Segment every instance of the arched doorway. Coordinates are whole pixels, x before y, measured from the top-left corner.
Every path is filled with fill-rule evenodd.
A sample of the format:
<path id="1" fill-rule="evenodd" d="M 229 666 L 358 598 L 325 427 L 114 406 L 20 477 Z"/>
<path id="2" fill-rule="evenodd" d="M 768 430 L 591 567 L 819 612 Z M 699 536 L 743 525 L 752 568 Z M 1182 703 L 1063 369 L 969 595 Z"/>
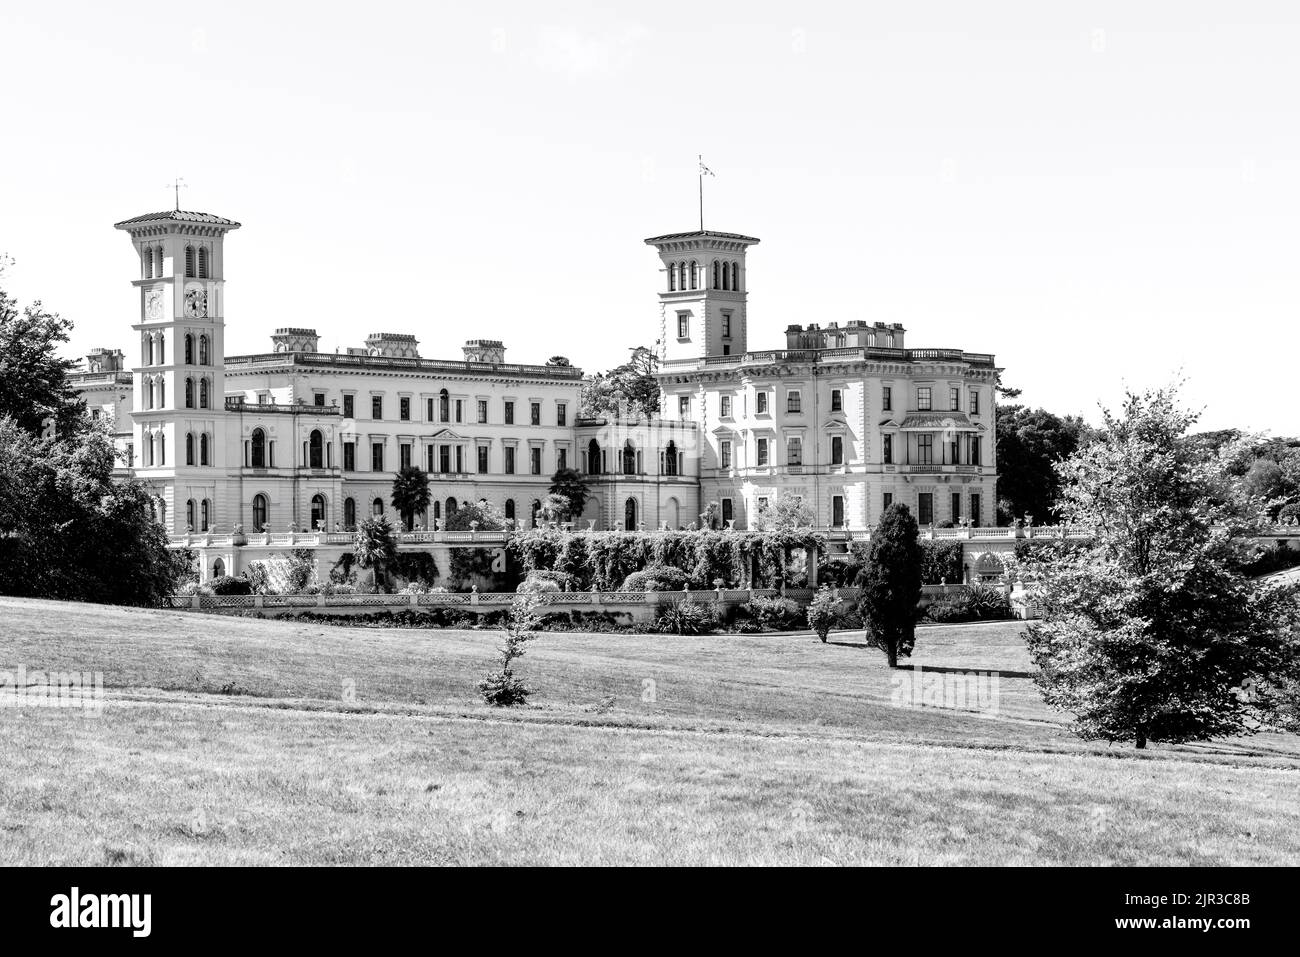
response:
<path id="1" fill-rule="evenodd" d="M 638 511 L 637 503 L 635 498 L 628 498 L 625 503 L 625 531 L 637 531 L 638 519 L 637 515 Z"/>
<path id="2" fill-rule="evenodd" d="M 354 530 L 356 523 L 356 504 L 354 498 L 348 497 L 344 503 L 344 527 L 348 530 Z"/>
<path id="3" fill-rule="evenodd" d="M 445 505 L 446 517 L 449 522 L 453 518 L 458 510 L 458 505 L 457 500 L 453 497 L 447 497 Z"/>
<path id="4" fill-rule="evenodd" d="M 665 512 L 666 512 L 665 519 L 670 529 L 674 529 L 678 528 L 680 524 L 680 504 L 676 498 L 669 498 L 666 503 Z"/>
<path id="5" fill-rule="evenodd" d="M 674 441 L 670 441 L 665 450 L 664 471 L 667 476 L 676 476 L 678 473 L 678 452 Z"/>
<path id="6" fill-rule="evenodd" d="M 261 428 L 253 429 L 250 442 L 251 459 L 250 464 L 252 468 L 266 468 L 266 442 L 265 433 Z"/>
<path id="7" fill-rule="evenodd" d="M 225 576 L 225 566 L 223 560 L 220 558 L 216 558 L 213 563 L 212 568 L 212 578 L 219 578 Z"/>
<path id="8" fill-rule="evenodd" d="M 324 449 L 322 433 L 318 430 L 313 430 L 310 435 L 309 440 L 309 467 L 315 469 L 320 469 L 324 467 Z"/>
<path id="9" fill-rule="evenodd" d="M 320 494 L 315 494 L 311 500 L 311 530 L 324 529 L 326 520 L 326 505 L 324 496 Z"/>
<path id="10" fill-rule="evenodd" d="M 625 442 L 622 454 L 622 470 L 624 474 L 630 475 L 636 473 L 636 451 L 630 439 Z"/>
<path id="11" fill-rule="evenodd" d="M 601 470 L 601 458 L 600 447 L 597 441 L 593 438 L 588 444 L 587 459 L 587 472 L 590 474 L 600 474 Z"/>
<path id="12" fill-rule="evenodd" d="M 254 531 L 258 532 L 262 532 L 266 530 L 268 515 L 268 503 L 266 497 L 260 493 L 255 495 L 252 501 L 252 518 Z"/>

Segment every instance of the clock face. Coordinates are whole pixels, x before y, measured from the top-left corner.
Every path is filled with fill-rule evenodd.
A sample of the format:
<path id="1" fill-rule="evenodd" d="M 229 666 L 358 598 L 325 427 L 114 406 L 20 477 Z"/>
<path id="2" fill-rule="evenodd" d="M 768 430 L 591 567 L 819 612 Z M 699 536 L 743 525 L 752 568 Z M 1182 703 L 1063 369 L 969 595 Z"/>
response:
<path id="1" fill-rule="evenodd" d="M 158 319 L 162 317 L 163 299 L 163 294 L 161 290 L 153 289 L 148 292 L 146 299 L 146 316 L 151 319 Z"/>
<path id="2" fill-rule="evenodd" d="M 191 289 L 185 293 L 185 311 L 187 316 L 193 318 L 202 318 L 207 316 L 207 299 L 206 292 L 201 289 Z"/>

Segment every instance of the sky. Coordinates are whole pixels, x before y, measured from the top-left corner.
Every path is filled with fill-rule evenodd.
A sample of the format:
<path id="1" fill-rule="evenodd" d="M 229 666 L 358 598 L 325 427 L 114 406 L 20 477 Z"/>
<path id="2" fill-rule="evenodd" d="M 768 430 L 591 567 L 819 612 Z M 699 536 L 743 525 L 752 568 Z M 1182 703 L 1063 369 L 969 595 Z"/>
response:
<path id="1" fill-rule="evenodd" d="M 69 354 L 107 345 L 132 353 L 137 257 L 114 221 L 173 206 L 168 183 L 182 176 L 181 207 L 233 218 L 244 225 L 226 239 L 227 353 L 266 352 L 275 326 L 316 327 L 325 351 L 357 345 L 372 331 L 415 333 L 425 357 L 457 357 L 466 338 L 502 338 L 510 362 L 539 362 L 559 353 L 588 370 L 606 370 L 658 335 L 659 260 L 643 238 L 698 226 L 696 154 L 718 175 L 705 181 L 705 226 L 760 237 L 749 253 L 749 349 L 782 348 L 788 323 L 903 322 L 909 345 L 994 353 L 1022 402 L 1095 420 L 1125 394 L 1183 379 L 1186 404 L 1204 409 L 1201 426 L 1300 433 L 1294 393 L 1300 332 L 1300 6 L 1284 3 L 759 3 L 247 3 L 138 5 L 5 1 L 0 7 L 0 251 L 13 258 L 2 281 L 23 303 L 37 298 L 76 323 Z"/>

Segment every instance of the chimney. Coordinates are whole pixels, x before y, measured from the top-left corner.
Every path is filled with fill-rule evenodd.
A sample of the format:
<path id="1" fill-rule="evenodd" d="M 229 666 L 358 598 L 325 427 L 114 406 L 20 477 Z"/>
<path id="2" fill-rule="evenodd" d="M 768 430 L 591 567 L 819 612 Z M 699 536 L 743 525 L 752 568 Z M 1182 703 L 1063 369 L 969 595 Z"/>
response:
<path id="1" fill-rule="evenodd" d="M 319 337 L 314 329 L 304 328 L 283 327 L 275 330 L 271 337 L 273 345 L 273 353 L 314 353 L 318 351 Z"/>
<path id="2" fill-rule="evenodd" d="M 463 348 L 465 361 L 495 364 L 503 363 L 505 348 L 501 340 L 493 340 L 480 339 L 467 341 Z"/>

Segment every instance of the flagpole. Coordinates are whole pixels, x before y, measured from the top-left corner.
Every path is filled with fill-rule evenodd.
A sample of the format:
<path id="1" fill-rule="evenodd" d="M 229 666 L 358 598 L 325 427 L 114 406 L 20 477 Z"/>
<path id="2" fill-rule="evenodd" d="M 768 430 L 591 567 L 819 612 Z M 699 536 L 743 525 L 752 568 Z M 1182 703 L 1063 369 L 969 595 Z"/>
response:
<path id="1" fill-rule="evenodd" d="M 698 166 L 697 173 L 699 192 L 699 203 L 700 231 L 704 232 L 703 201 L 703 190 L 702 186 L 703 178 L 703 171 L 702 154 L 698 154 Z"/>

